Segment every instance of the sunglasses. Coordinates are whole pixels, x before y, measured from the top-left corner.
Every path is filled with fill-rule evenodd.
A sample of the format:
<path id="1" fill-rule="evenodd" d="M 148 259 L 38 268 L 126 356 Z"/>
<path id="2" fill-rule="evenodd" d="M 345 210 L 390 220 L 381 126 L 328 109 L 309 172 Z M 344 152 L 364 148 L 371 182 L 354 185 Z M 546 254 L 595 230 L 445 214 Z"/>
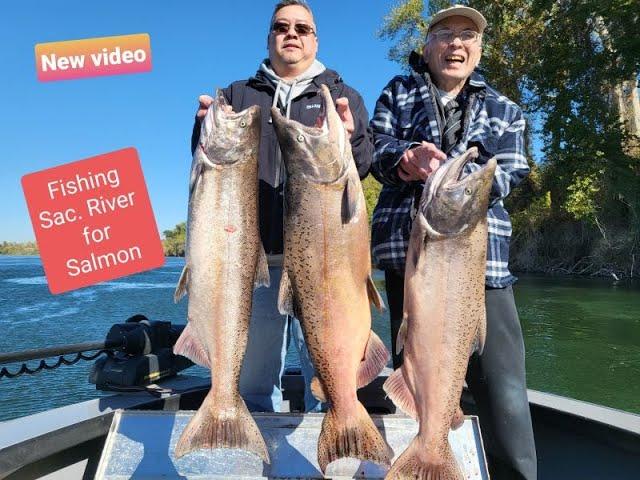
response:
<path id="1" fill-rule="evenodd" d="M 302 23 L 297 23 L 293 25 L 296 34 L 302 36 L 306 36 L 311 34 L 315 34 L 314 29 L 309 25 Z M 272 27 L 272 31 L 277 34 L 287 34 L 290 29 L 290 24 L 285 22 L 275 22 Z"/>

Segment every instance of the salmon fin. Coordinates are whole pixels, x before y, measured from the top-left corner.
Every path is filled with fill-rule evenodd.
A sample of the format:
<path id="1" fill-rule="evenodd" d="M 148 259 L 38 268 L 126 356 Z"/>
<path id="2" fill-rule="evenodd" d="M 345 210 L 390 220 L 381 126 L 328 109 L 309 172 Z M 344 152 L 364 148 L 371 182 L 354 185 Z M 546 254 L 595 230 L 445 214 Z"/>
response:
<path id="1" fill-rule="evenodd" d="M 359 190 L 355 180 L 348 176 L 344 189 L 342 203 L 342 220 L 343 224 L 350 223 L 356 219 L 357 209 L 358 206 Z"/>
<path id="2" fill-rule="evenodd" d="M 310 388 L 313 395 L 316 399 L 322 402 L 327 402 L 327 396 L 324 388 L 320 379 L 316 375 L 310 383 Z"/>
<path id="3" fill-rule="evenodd" d="M 403 480 L 407 479 L 430 480 L 464 480 L 465 477 L 457 462 L 448 442 L 443 452 L 439 456 L 433 453 L 427 454 L 425 452 L 424 444 L 419 442 L 417 437 L 412 440 L 407 448 L 394 463 L 385 477 L 385 480 Z M 423 459 L 427 456 L 426 461 Z"/>
<path id="4" fill-rule="evenodd" d="M 178 302 L 188 293 L 189 271 L 189 266 L 190 265 L 186 264 L 183 269 L 180 276 L 176 289 L 174 293 L 174 303 Z"/>
<path id="5" fill-rule="evenodd" d="M 476 336 L 474 346 L 472 353 L 476 352 L 481 356 L 483 352 L 486 339 L 487 328 L 486 319 L 486 314 L 478 324 L 478 327 Z"/>
<path id="6" fill-rule="evenodd" d="M 363 405 L 358 402 L 356 415 L 351 417 L 339 416 L 334 413 L 332 407 L 324 417 L 318 440 L 318 461 L 323 474 L 331 462 L 340 458 L 348 457 L 371 461 L 382 465 L 389 466 L 393 452 L 381 435 Z"/>
<path id="7" fill-rule="evenodd" d="M 278 308 L 279 312 L 283 315 L 290 315 L 294 316 L 293 299 L 292 288 L 290 280 L 286 269 L 283 269 L 279 288 L 278 301 Z"/>
<path id="8" fill-rule="evenodd" d="M 184 356 L 196 364 L 210 369 L 211 367 L 208 353 L 198 338 L 191 323 L 189 321 L 172 349 L 174 354 Z"/>
<path id="9" fill-rule="evenodd" d="M 408 327 L 407 314 L 406 311 L 403 315 L 402 322 L 400 327 L 398 333 L 396 340 L 396 351 L 398 354 L 403 350 L 406 339 L 407 331 Z"/>
<path id="10" fill-rule="evenodd" d="M 196 148 L 194 163 L 191 173 L 189 188 L 189 200 L 193 196 L 201 180 L 202 174 L 204 170 L 204 165 L 202 161 L 196 156 L 201 155 L 205 155 L 201 148 L 199 144 Z"/>
<path id="11" fill-rule="evenodd" d="M 383 300 L 372 279 L 370 274 L 367 279 L 367 294 L 370 301 L 379 311 L 384 311 L 386 308 Z"/>
<path id="12" fill-rule="evenodd" d="M 372 329 L 365 349 L 364 357 L 359 366 L 357 373 L 357 388 L 363 387 L 375 379 L 388 363 L 390 355 L 384 344 Z"/>
<path id="13" fill-rule="evenodd" d="M 418 420 L 417 409 L 413 395 L 409 389 L 404 377 L 402 367 L 393 372 L 388 378 L 383 385 L 383 389 L 388 396 L 398 408 L 411 417 Z"/>
<path id="14" fill-rule="evenodd" d="M 464 414 L 460 406 L 457 406 L 451 421 L 451 429 L 456 430 L 462 426 L 465 420 Z"/>
<path id="15" fill-rule="evenodd" d="M 266 463 L 270 463 L 269 453 L 261 433 L 239 394 L 233 400 L 232 405 L 216 403 L 211 393 L 209 393 L 198 410 L 184 429 L 176 445 L 174 453 L 175 457 L 179 458 L 192 451 L 200 449 L 229 448 L 242 449 L 256 454 Z"/>
<path id="16" fill-rule="evenodd" d="M 258 288 L 262 286 L 269 287 L 270 285 L 270 276 L 269 272 L 267 259 L 264 247 L 260 244 L 254 282 L 254 287 Z"/>

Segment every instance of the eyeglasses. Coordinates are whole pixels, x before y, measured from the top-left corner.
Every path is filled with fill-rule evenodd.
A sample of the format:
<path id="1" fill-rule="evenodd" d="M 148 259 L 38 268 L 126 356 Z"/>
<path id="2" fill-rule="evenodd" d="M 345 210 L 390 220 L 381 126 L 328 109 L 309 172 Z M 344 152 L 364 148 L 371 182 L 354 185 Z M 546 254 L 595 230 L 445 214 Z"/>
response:
<path id="1" fill-rule="evenodd" d="M 302 23 L 297 23 L 293 25 L 296 34 L 302 36 L 306 36 L 311 34 L 315 34 L 314 29 L 309 25 Z M 285 22 L 275 22 L 272 27 L 272 31 L 277 34 L 287 34 L 290 29 L 290 24 Z"/>
<path id="2" fill-rule="evenodd" d="M 440 42 L 445 43 L 451 43 L 456 37 L 460 38 L 461 42 L 466 45 L 472 44 L 476 42 L 480 36 L 480 33 L 472 30 L 464 30 L 458 33 L 452 31 L 447 29 L 443 29 L 435 32 L 431 32 L 430 35 Z"/>

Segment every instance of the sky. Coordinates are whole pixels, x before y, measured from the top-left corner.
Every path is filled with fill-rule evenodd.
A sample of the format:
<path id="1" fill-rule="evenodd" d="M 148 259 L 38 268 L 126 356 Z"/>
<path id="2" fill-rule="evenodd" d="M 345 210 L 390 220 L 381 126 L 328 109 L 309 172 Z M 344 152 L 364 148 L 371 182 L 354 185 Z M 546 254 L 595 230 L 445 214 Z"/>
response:
<path id="1" fill-rule="evenodd" d="M 267 28 L 275 1 L 116 1 L 43 1 L 3 2 L 0 18 L 0 145 L 2 172 L 0 176 L 0 201 L 4 212 L 0 227 L 0 241 L 26 241 L 35 239 L 20 181 L 22 175 L 128 147 L 135 147 L 138 152 L 159 231 L 168 230 L 187 218 L 188 184 L 190 160 L 189 142 L 198 96 L 254 74 L 266 53 Z M 318 59 L 341 74 L 345 81 L 361 93 L 370 114 L 383 87 L 400 70 L 400 66 L 385 59 L 390 45 L 378 39 L 376 33 L 395 2 L 356 0 L 310 0 L 318 30 L 319 46 Z M 148 32 L 151 40 L 152 72 L 40 83 L 36 75 L 34 46 L 39 43 Z"/>

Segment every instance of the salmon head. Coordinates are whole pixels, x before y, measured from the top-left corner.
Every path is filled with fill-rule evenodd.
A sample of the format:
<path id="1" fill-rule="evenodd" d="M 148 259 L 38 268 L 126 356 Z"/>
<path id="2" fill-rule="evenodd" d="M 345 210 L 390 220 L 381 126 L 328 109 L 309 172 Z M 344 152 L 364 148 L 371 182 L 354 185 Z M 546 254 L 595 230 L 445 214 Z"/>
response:
<path id="1" fill-rule="evenodd" d="M 284 117 L 277 108 L 271 108 L 273 122 L 282 152 L 288 176 L 300 176 L 315 183 L 333 183 L 344 175 L 349 165 L 353 161 L 349 142 L 342 122 L 336 110 L 327 85 L 321 85 L 322 109 L 324 113 L 321 127 L 308 127 Z"/>
<path id="2" fill-rule="evenodd" d="M 258 145 L 260 134 L 261 119 L 259 106 L 253 106 L 237 113 L 233 112 L 223 96 L 222 92 L 218 89 L 216 97 L 208 109 L 202 122 L 200 138 L 200 145 L 206 157 L 205 161 L 209 166 L 218 165 L 227 165 L 235 163 L 246 156 L 247 145 Z"/>
<path id="3" fill-rule="evenodd" d="M 473 147 L 457 158 L 450 160 L 442 165 L 430 176 L 425 185 L 420 203 L 419 213 L 422 217 L 421 221 L 426 222 L 426 229 L 430 238 L 438 238 L 456 236 L 464 233 L 475 226 L 481 218 L 486 218 L 490 191 L 493 182 L 496 165 L 496 159 L 492 158 L 485 165 L 466 176 L 460 178 L 466 164 L 478 156 L 477 148 Z"/>

